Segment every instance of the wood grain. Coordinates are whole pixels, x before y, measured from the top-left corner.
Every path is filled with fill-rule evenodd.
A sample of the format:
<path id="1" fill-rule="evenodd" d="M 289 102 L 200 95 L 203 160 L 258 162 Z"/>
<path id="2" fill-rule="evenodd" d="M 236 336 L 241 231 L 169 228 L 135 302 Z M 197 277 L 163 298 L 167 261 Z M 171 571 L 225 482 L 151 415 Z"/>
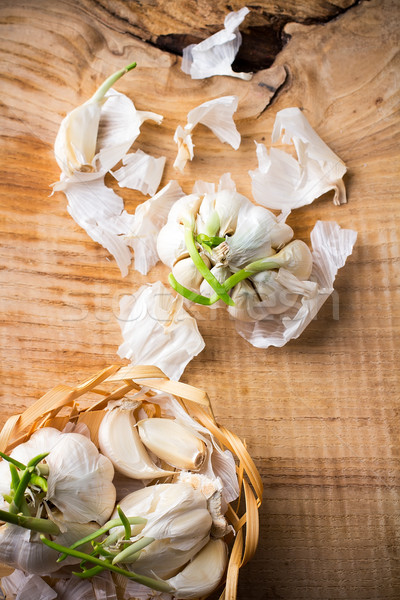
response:
<path id="1" fill-rule="evenodd" d="M 240 98 L 238 125 L 243 141 L 237 152 L 218 142 L 206 128 L 195 131 L 196 156 L 179 181 L 187 193 L 196 179 L 215 181 L 229 169 L 240 192 L 252 197 L 248 169 L 256 167 L 254 140 L 268 143 L 276 111 L 289 106 L 300 106 L 317 132 L 347 164 L 348 205 L 334 208 L 329 195 L 291 215 L 289 222 L 306 242 L 316 219 L 332 220 L 359 233 L 354 253 L 337 277 L 336 291 L 301 337 L 281 349 L 257 350 L 237 335 L 225 312 L 193 307 L 207 348 L 188 365 L 182 380 L 208 390 L 218 421 L 245 439 L 263 477 L 266 495 L 261 511 L 261 540 L 255 559 L 241 571 L 238 600 L 395 600 L 400 596 L 399 539 L 400 501 L 399 425 L 398 182 L 399 169 L 398 2 L 391 0 L 360 2 L 257 2 L 242 29 L 259 26 L 285 32 L 272 71 L 261 70 L 250 84 L 225 77 L 194 82 L 181 72 L 179 56 L 156 47 L 159 36 L 178 34 L 205 37 L 219 28 L 228 9 L 225 2 L 183 2 L 95 1 L 5 0 L 0 4 L 1 168 L 1 308 L 3 319 L 1 354 L 1 421 L 26 407 L 57 383 L 74 384 L 114 361 L 121 338 L 117 318 L 119 298 L 147 281 L 166 280 L 168 271 L 160 264 L 145 277 L 132 270 L 124 280 L 105 250 L 91 241 L 66 213 L 66 200 L 61 192 L 49 197 L 50 185 L 60 175 L 51 148 L 63 115 L 89 97 L 106 75 L 135 59 L 140 66 L 119 82 L 117 89 L 131 96 L 137 107 L 165 115 L 162 127 L 146 123 L 135 146 L 168 160 L 163 182 L 177 177 L 171 166 L 176 152 L 171 139 L 176 125 L 185 121 L 187 111 L 206 99 L 235 92 Z M 125 206 L 129 212 L 144 198 L 140 193 L 124 191 Z M 262 81 L 273 81 L 276 93 L 272 99 Z M 231 2 L 233 10 L 244 3 Z"/>

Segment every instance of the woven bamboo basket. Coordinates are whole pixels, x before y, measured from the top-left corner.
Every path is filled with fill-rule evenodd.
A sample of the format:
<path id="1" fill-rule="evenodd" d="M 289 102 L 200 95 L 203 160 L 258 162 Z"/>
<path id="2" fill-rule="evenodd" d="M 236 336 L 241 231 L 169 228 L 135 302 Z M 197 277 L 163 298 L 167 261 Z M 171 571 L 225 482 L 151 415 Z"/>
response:
<path id="1" fill-rule="evenodd" d="M 22 413 L 11 416 L 5 424 L 0 434 L 0 451 L 8 453 L 17 445 L 29 439 L 33 432 L 42 427 L 54 427 L 61 430 L 69 423 L 84 423 L 89 428 L 92 440 L 98 447 L 98 429 L 109 401 L 122 399 L 127 393 L 143 391 L 150 400 L 156 391 L 166 392 L 175 397 L 188 414 L 209 430 L 216 438 L 222 449 L 229 449 L 235 457 L 240 494 L 235 506 L 229 505 L 226 517 L 235 530 L 236 534 L 231 543 L 229 560 L 220 600 L 236 600 L 239 569 L 250 560 L 254 554 L 257 546 L 259 533 L 259 517 L 258 512 L 262 499 L 262 481 L 257 469 L 244 444 L 239 437 L 215 421 L 210 400 L 205 391 L 183 383 L 172 381 L 157 367 L 149 366 L 131 366 L 111 365 L 77 386 L 72 387 L 61 384 L 55 387 Z M 121 578 L 115 582 L 118 593 L 122 596 Z"/>

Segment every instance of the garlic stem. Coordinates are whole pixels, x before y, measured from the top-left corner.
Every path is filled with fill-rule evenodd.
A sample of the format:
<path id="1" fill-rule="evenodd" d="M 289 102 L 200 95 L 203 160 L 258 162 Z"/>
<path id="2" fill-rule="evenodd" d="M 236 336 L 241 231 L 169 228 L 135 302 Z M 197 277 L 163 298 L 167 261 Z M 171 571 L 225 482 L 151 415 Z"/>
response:
<path id="1" fill-rule="evenodd" d="M 105 568 L 100 566 L 96 566 L 89 569 L 84 569 L 84 571 L 82 572 L 73 572 L 74 575 L 79 577 L 83 579 L 90 578 L 96 575 L 97 575 L 105 570 Z"/>
<path id="2" fill-rule="evenodd" d="M 266 259 L 262 259 L 249 264 L 243 269 L 235 273 L 227 279 L 225 281 L 222 285 L 226 292 L 233 288 L 239 282 L 259 272 L 274 269 L 279 269 L 281 265 L 272 261 Z M 203 305 L 211 305 L 217 302 L 222 297 L 216 293 L 210 297 L 203 296 L 189 290 L 177 282 L 172 273 L 171 272 L 168 278 L 171 286 L 180 294 L 193 302 Z M 230 307 L 235 305 L 231 298 Z"/>
<path id="3" fill-rule="evenodd" d="M 112 559 L 112 565 L 120 562 L 124 563 L 125 562 L 131 562 L 130 558 L 131 559 L 133 555 L 139 552 L 153 542 L 156 538 L 148 537 L 144 537 L 139 540 L 133 543 L 123 550 Z"/>
<path id="4" fill-rule="evenodd" d="M 15 492 L 19 486 L 20 480 L 17 470 L 13 463 L 9 465 L 11 477 L 11 490 Z"/>
<path id="5" fill-rule="evenodd" d="M 106 560 L 102 560 L 96 557 L 61 545 L 47 539 L 43 534 L 39 537 L 44 544 L 60 553 L 68 555 L 86 561 L 91 562 L 95 565 L 106 569 L 129 578 L 152 589 L 163 592 L 168 592 L 172 591 L 171 586 L 162 580 L 158 580 L 145 576 L 139 575 L 135 573 L 118 567 L 114 565 Z"/>
<path id="6" fill-rule="evenodd" d="M 30 460 L 27 465 L 27 468 L 32 467 L 37 467 L 37 465 L 49 455 L 49 452 L 45 452 L 45 453 L 40 454 Z"/>
<path id="7" fill-rule="evenodd" d="M 123 525 L 121 519 L 116 518 L 108 521 L 105 525 L 94 532 L 85 537 L 78 540 L 70 546 L 70 549 L 74 549 L 78 547 L 94 540 L 108 532 L 111 528 L 119 527 Z M 130 525 L 141 524 L 147 524 L 147 519 L 140 517 L 126 517 Z M 63 553 L 57 560 L 57 562 L 60 562 L 66 558 L 68 555 Z"/>
<path id="8" fill-rule="evenodd" d="M 122 69 L 116 72 L 107 78 L 90 99 L 90 102 L 100 102 L 104 97 L 107 92 L 117 80 L 121 78 L 123 75 L 136 67 L 138 63 L 134 62 Z"/>
<path id="9" fill-rule="evenodd" d="M 32 472 L 33 474 L 34 467 L 27 467 L 23 473 L 18 486 L 15 492 L 12 504 L 11 504 L 9 509 L 10 513 L 16 513 L 20 512 L 21 505 L 27 487 L 31 480 Z"/>
<path id="10" fill-rule="evenodd" d="M 18 468 L 22 470 L 26 469 L 26 465 L 25 465 L 22 463 L 2 452 L 0 452 L 0 457 L 2 458 L 6 461 Z"/>
<path id="11" fill-rule="evenodd" d="M 189 226 L 185 224 L 185 232 L 184 237 L 186 246 L 192 260 L 198 270 L 216 293 L 220 299 L 224 301 L 227 305 L 232 306 L 233 302 L 222 285 L 211 272 L 200 256 L 195 243 L 193 231 Z"/>
<path id="12" fill-rule="evenodd" d="M 47 480 L 43 477 L 41 475 L 37 475 L 33 473 L 31 476 L 30 484 L 34 485 L 40 488 L 43 492 L 47 492 L 48 491 L 48 487 Z"/>
<path id="13" fill-rule="evenodd" d="M 51 520 L 38 518 L 21 514 L 17 514 L 2 510 L 0 510 L 0 520 L 12 524 L 35 531 L 52 535 L 59 535 L 60 531 L 57 525 Z"/>
<path id="14" fill-rule="evenodd" d="M 124 512 L 122 510 L 120 506 L 118 504 L 117 509 L 117 511 L 120 518 L 125 531 L 125 536 L 124 536 L 126 540 L 129 540 L 131 536 L 131 527 L 128 519 Z"/>

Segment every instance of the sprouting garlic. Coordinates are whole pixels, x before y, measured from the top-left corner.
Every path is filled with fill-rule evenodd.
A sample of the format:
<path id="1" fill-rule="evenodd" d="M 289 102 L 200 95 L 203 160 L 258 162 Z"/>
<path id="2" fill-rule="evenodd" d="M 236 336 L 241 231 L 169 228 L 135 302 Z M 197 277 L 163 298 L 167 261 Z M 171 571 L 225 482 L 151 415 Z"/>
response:
<path id="1" fill-rule="evenodd" d="M 228 556 L 227 547 L 226 543 L 220 539 L 210 539 L 206 546 L 194 557 L 182 571 L 167 581 L 175 590 L 173 593 L 175 598 L 187 599 L 204 597 L 211 593 L 217 586 L 221 580 L 226 568 Z"/>
<path id="2" fill-rule="evenodd" d="M 207 450 L 203 441 L 186 427 L 174 420 L 163 418 L 152 418 L 143 420 L 138 423 L 138 429 L 140 437 L 145 446 L 157 456 L 169 464 L 180 469 L 185 469 L 196 470 L 200 469 L 206 457 Z"/>
<path id="3" fill-rule="evenodd" d="M 114 469 L 109 459 L 99 453 L 94 443 L 85 436 L 77 433 L 62 433 L 54 428 L 46 427 L 36 431 L 28 441 L 14 448 L 10 456 L 24 465 L 40 453 L 49 452 L 45 459 L 47 474 L 47 491 L 43 498 L 40 494 L 37 500 L 39 504 L 36 508 L 37 512 L 44 512 L 44 508 L 55 506 L 62 514 L 65 519 L 72 522 L 85 523 L 94 521 L 102 525 L 108 518 L 114 508 L 116 493 L 112 480 L 114 475 Z M 10 494 L 11 477 L 9 465 L 4 459 L 0 464 L 0 494 Z"/>
<path id="4" fill-rule="evenodd" d="M 76 108 L 67 115 L 62 122 L 56 138 L 54 149 L 55 157 L 64 174 L 71 177 L 75 172 L 89 173 L 96 171 L 95 158 L 101 112 L 101 108 L 105 101 L 105 94 L 120 77 L 135 67 L 136 63 L 132 64 L 110 76 L 88 101 Z"/>
<path id="5" fill-rule="evenodd" d="M 150 458 L 143 444 L 140 439 L 138 432 L 135 426 L 136 422 L 132 411 L 138 406 L 138 403 L 133 403 L 128 400 L 124 400 L 120 406 L 115 407 L 108 411 L 102 420 L 99 430 L 99 446 L 104 455 L 110 459 L 117 471 L 129 477 L 136 479 L 153 479 L 159 477 L 166 477 L 173 474 L 175 471 L 166 471 L 156 466 Z"/>
<path id="6" fill-rule="evenodd" d="M 207 500 L 201 491 L 193 489 L 191 485 L 183 483 L 173 483 L 150 486 L 130 494 L 121 501 L 120 506 L 127 517 L 139 515 L 148 520 L 145 525 L 132 527 L 132 534 L 130 539 L 132 543 L 142 538 L 153 538 L 153 542 L 143 549 L 140 554 L 127 559 L 124 563 L 129 569 L 129 563 L 133 562 L 132 568 L 135 572 L 143 575 L 156 576 L 165 579 L 173 576 L 208 543 L 212 519 L 207 507 Z M 110 551 L 125 547 L 124 536 L 124 529 L 120 527 L 110 530 L 113 542 Z"/>

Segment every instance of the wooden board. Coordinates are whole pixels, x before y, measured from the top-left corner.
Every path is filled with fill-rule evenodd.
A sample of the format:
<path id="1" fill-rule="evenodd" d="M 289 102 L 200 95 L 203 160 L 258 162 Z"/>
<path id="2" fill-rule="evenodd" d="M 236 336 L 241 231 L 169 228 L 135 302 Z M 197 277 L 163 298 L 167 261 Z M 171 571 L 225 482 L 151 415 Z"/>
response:
<path id="1" fill-rule="evenodd" d="M 3 0 L 0 5 L 1 167 L 1 307 L 3 319 L 1 354 L 1 421 L 24 408 L 57 383 L 74 384 L 114 361 L 121 338 L 117 319 L 119 298 L 148 281 L 166 280 L 168 270 L 159 264 L 146 278 L 132 270 L 123 280 L 114 261 L 79 228 L 66 212 L 66 200 L 62 192 L 50 197 L 50 184 L 60 176 L 51 149 L 63 115 L 88 98 L 107 75 L 135 59 L 140 66 L 118 83 L 117 89 L 131 96 L 138 108 L 164 114 L 164 125 L 145 124 L 135 147 L 168 159 L 163 183 L 175 178 L 173 132 L 191 108 L 212 97 L 234 93 L 241 98 L 237 124 L 243 139 L 238 152 L 220 144 L 206 128 L 197 129 L 195 159 L 178 179 L 187 193 L 196 179 L 217 182 L 221 174 L 230 170 L 240 192 L 252 197 L 248 170 L 257 166 L 253 140 L 268 142 L 277 110 L 299 105 L 319 134 L 347 164 L 348 205 L 334 207 L 329 195 L 289 216 L 298 237 L 307 240 L 316 219 L 332 220 L 359 233 L 354 253 L 337 277 L 335 293 L 301 337 L 281 349 L 257 350 L 237 335 L 225 312 L 193 308 L 207 348 L 188 365 L 182 380 L 208 390 L 218 420 L 244 438 L 264 478 L 265 498 L 261 511 L 261 537 L 258 553 L 241 573 L 238 599 L 395 600 L 400 596 L 399 539 L 400 522 L 399 403 L 398 207 L 399 143 L 398 37 L 399 3 L 394 0 L 352 2 L 256 2 L 243 28 L 246 49 L 240 60 L 256 71 L 273 63 L 273 71 L 259 71 L 251 83 L 223 77 L 194 82 L 180 70 L 179 52 L 186 40 L 201 39 L 218 30 L 229 8 L 224 2 L 98 1 Z M 130 190 L 124 192 L 125 206 L 131 213 L 144 196 Z M 236 1 L 229 6 L 236 10 L 244 4 Z"/>

